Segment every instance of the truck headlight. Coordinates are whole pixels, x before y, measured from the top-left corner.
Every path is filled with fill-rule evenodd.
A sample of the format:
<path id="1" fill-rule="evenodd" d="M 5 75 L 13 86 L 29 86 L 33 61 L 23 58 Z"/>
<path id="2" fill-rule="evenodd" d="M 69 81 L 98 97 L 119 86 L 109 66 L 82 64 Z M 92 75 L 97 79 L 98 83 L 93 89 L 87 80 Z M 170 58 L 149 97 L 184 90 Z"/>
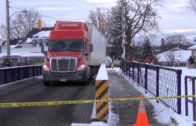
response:
<path id="1" fill-rule="evenodd" d="M 83 64 L 81 65 L 77 68 L 77 71 L 81 71 L 85 69 L 86 67 L 87 66 Z"/>
<path id="2" fill-rule="evenodd" d="M 50 69 L 45 63 L 43 66 L 43 70 L 46 71 L 50 71 Z"/>

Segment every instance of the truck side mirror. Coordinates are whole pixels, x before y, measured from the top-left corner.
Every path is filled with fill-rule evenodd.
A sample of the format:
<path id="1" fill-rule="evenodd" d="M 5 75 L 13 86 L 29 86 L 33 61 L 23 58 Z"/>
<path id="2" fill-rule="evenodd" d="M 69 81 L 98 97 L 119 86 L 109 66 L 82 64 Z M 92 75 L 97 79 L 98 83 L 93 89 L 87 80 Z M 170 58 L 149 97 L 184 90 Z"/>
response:
<path id="1" fill-rule="evenodd" d="M 90 52 L 93 52 L 93 44 L 90 44 Z"/>

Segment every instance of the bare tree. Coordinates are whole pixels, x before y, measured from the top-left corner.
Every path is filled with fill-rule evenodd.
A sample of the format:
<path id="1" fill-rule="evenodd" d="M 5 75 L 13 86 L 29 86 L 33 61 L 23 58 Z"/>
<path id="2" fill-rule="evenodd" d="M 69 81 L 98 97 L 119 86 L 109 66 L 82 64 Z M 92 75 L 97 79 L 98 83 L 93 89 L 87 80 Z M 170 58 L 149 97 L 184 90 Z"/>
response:
<path id="1" fill-rule="evenodd" d="M 6 28 L 5 24 L 1 24 L 0 30 L 0 34 L 2 38 L 6 38 Z"/>
<path id="2" fill-rule="evenodd" d="M 111 13 L 108 20 L 109 20 L 108 32 L 114 41 L 119 42 L 123 41 L 122 40 L 122 24 L 121 26 L 122 18 L 122 6 L 126 7 L 125 8 L 125 12 L 126 28 L 126 43 L 127 41 L 126 48 L 126 53 L 128 54 L 132 53 L 130 51 L 132 50 L 131 45 L 133 42 L 134 38 L 136 35 L 140 35 L 144 37 L 148 35 L 152 34 L 153 30 L 156 31 L 158 30 L 158 24 L 157 19 L 158 15 L 154 7 L 158 5 L 159 5 L 158 2 L 160 0 L 129 0 L 131 1 L 125 0 L 119 0 L 116 6 L 112 8 L 110 13 Z"/>
<path id="3" fill-rule="evenodd" d="M 157 19 L 158 15 L 153 7 L 154 7 L 158 5 L 158 0 L 132 0 L 130 3 L 131 5 L 129 13 L 131 14 L 131 16 L 127 21 L 128 26 L 127 26 L 129 31 L 127 36 L 131 41 L 136 34 L 144 35 L 146 34 L 150 35 L 150 31 L 154 30 L 152 29 L 158 30 L 158 23 L 156 19 Z"/>
<path id="4" fill-rule="evenodd" d="M 195 11 L 196 13 L 196 0 L 190 0 L 189 2 L 191 9 Z"/>
<path id="5" fill-rule="evenodd" d="M 16 15 L 15 18 L 13 18 L 10 22 L 10 34 L 11 32 L 10 37 L 12 39 L 21 39 L 25 37 L 32 29 L 33 28 L 37 25 L 37 20 L 42 17 L 40 15 L 37 11 L 33 10 L 29 10 L 27 11 L 26 12 L 26 13 L 21 12 Z M 6 32 L 5 27 L 4 23 L 3 25 L 2 23 L 0 31 L 3 38 L 4 37 L 5 37 Z"/>
<path id="6" fill-rule="evenodd" d="M 106 28 L 106 19 L 105 14 L 106 13 L 102 12 L 101 8 L 97 8 L 96 11 L 91 10 L 89 16 L 90 19 L 95 26 L 103 32 L 105 32 Z"/>

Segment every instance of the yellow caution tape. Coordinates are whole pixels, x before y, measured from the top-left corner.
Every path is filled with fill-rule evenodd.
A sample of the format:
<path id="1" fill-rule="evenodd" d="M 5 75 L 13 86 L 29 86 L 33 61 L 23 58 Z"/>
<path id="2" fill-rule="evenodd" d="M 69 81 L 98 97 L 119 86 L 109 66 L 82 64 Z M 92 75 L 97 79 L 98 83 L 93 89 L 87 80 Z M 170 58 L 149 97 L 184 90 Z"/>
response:
<path id="1" fill-rule="evenodd" d="M 154 99 L 158 100 L 163 99 L 180 98 L 188 98 L 192 97 L 196 98 L 196 95 L 186 95 L 182 96 L 167 96 L 151 97 L 147 97 L 141 98 L 143 97 L 129 98 L 111 98 L 107 99 L 91 100 L 73 100 L 57 101 L 53 101 L 37 102 L 23 102 L 7 103 L 0 103 L 0 108 L 6 108 L 23 107 L 28 107 L 45 106 L 53 106 L 60 105 L 77 104 L 89 103 L 100 102 L 119 102 L 117 101 L 123 102 L 128 101 L 143 100 Z"/>

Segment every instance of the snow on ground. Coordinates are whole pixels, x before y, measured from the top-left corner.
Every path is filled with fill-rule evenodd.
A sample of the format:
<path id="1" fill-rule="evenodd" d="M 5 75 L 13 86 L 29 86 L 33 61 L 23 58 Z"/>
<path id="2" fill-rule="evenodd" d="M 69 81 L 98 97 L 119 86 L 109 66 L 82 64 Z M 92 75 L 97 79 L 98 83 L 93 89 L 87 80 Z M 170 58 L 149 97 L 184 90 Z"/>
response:
<path id="1" fill-rule="evenodd" d="M 171 121 L 171 118 L 176 120 L 178 124 L 178 126 L 192 126 L 194 122 L 195 125 L 195 123 L 192 118 L 192 116 L 187 117 L 186 115 L 185 117 L 185 110 L 184 99 L 182 99 L 182 114 L 180 115 L 175 112 L 171 109 L 167 107 L 163 104 L 161 103 L 157 103 L 156 100 L 149 100 L 149 102 L 151 102 L 154 107 L 156 114 L 156 118 L 158 121 L 159 122 L 163 124 L 167 124 L 172 125 L 170 121 Z M 196 76 L 196 68 L 178 67 L 174 67 L 174 69 L 180 69 L 182 70 L 181 83 L 182 91 L 182 95 L 184 95 L 184 87 L 185 89 L 184 82 L 184 78 L 186 75 L 191 76 Z M 120 68 L 115 68 L 113 69 L 111 68 L 106 70 L 111 71 L 115 71 L 119 73 L 119 75 L 121 75 L 125 78 L 140 92 L 146 97 L 152 97 L 149 93 L 145 93 L 144 89 L 141 87 L 139 87 L 137 83 L 129 79 L 124 75 L 122 75 Z M 190 111 L 193 111 L 192 108 L 193 107 L 189 107 Z"/>
<path id="2" fill-rule="evenodd" d="M 15 45 L 11 46 L 10 51 L 11 49 L 11 55 L 18 55 L 24 57 L 30 57 L 28 56 L 33 57 L 43 57 L 44 55 L 45 54 L 41 53 L 41 47 L 38 46 L 34 47 L 32 45 L 28 44 L 22 46 L 29 46 L 27 47 L 19 48 L 15 48 L 14 49 Z M 7 54 L 7 48 L 3 47 L 5 48 L 2 48 L 2 53 L 0 53 L 0 57 L 8 55 Z"/>

